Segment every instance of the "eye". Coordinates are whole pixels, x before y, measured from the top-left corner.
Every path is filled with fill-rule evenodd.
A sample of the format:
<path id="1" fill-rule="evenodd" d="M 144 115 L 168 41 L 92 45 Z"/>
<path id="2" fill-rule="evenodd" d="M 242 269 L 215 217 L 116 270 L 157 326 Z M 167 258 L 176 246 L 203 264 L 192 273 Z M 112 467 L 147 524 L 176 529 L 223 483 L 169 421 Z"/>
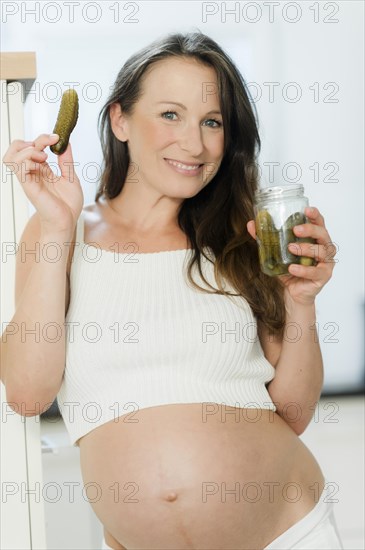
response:
<path id="1" fill-rule="evenodd" d="M 168 115 L 176 115 L 178 114 L 174 111 L 166 111 L 162 113 L 161 112 L 161 117 L 165 118 L 165 119 L 173 121 L 173 119 Z M 212 128 L 217 128 L 222 127 L 222 123 L 219 121 L 215 119 L 207 119 L 207 122 L 212 122 L 215 124 L 213 125 L 207 125 Z"/>
<path id="2" fill-rule="evenodd" d="M 219 121 L 215 119 L 208 119 L 208 123 L 210 121 L 215 123 L 216 125 L 217 126 L 212 126 L 210 127 L 217 128 L 218 128 L 222 126 L 222 123 Z"/>
<path id="3" fill-rule="evenodd" d="M 171 111 L 168 111 L 161 113 L 161 115 L 164 119 L 165 118 L 164 115 L 173 115 L 177 113 L 172 111 Z M 172 118 L 167 118 L 167 120 L 172 120 Z"/>

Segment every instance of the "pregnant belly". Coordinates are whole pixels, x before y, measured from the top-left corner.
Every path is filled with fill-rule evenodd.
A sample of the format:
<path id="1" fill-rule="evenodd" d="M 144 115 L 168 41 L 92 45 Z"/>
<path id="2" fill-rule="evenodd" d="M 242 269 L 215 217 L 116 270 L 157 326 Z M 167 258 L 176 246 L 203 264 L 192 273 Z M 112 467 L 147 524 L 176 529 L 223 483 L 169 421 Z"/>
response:
<path id="1" fill-rule="evenodd" d="M 317 461 L 294 432 L 275 412 L 258 409 L 243 409 L 208 403 L 166 405 L 143 409 L 107 423 L 84 436 L 79 443 L 82 474 L 87 496 L 96 514 L 109 533 L 128 549 L 249 548 L 262 549 L 312 509 L 324 487 L 324 479 Z"/>

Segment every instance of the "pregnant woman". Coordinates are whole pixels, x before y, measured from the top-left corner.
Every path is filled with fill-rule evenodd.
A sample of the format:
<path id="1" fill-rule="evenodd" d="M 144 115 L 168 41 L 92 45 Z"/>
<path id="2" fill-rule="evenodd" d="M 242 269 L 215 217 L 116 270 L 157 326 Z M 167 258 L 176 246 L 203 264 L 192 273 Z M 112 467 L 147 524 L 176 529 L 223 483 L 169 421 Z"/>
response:
<path id="1" fill-rule="evenodd" d="M 44 149 L 57 142 L 59 136 L 41 135 L 32 142 L 13 141 L 3 160 L 9 167 L 24 166 L 18 178 L 37 211 L 30 219 L 21 238 L 28 248 L 56 244 L 63 253 L 58 262 L 17 258 L 16 311 L 12 322 L 58 323 L 64 330 L 57 342 L 40 341 L 34 346 L 10 338 L 6 348 L 6 388 L 8 401 L 27 408 L 20 414 L 34 415 L 50 406 L 56 396 L 73 445 L 79 446 L 82 474 L 90 503 L 104 527 L 103 549 L 337 549 L 341 548 L 330 497 L 334 489 L 312 454 L 299 438 L 311 420 L 323 384 L 323 365 L 315 327 L 315 297 L 332 276 L 334 251 L 321 213 L 314 207 L 305 210 L 310 222 L 295 228 L 296 235 L 313 237 L 317 245 L 304 244 L 296 253 L 317 258 L 317 266 L 290 265 L 289 276 L 270 277 L 260 272 L 253 215 L 253 198 L 258 185 L 256 160 L 260 145 L 257 124 L 244 80 L 232 61 L 214 40 L 199 32 L 163 36 L 131 57 L 122 67 L 99 119 L 104 166 L 94 203 L 84 206 L 81 184 L 74 170 L 71 146 L 58 158 L 61 176 L 52 173 Z"/>

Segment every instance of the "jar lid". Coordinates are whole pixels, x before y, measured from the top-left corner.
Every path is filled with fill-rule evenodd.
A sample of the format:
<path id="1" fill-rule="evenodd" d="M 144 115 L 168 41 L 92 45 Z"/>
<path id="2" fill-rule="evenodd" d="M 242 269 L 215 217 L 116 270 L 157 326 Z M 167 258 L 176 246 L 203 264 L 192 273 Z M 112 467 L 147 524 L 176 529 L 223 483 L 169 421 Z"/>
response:
<path id="1" fill-rule="evenodd" d="M 285 198 L 289 196 L 295 196 L 302 195 L 304 191 L 304 188 L 302 184 L 288 184 L 290 185 L 283 184 L 285 185 L 266 187 L 262 188 L 256 191 L 255 196 L 255 200 L 266 200 L 280 198 Z"/>

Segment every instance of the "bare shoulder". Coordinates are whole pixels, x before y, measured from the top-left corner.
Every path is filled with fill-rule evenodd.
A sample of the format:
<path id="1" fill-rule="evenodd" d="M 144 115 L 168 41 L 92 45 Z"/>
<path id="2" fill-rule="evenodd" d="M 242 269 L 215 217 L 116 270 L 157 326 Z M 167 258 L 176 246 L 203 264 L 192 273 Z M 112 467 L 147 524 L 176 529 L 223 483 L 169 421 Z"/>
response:
<path id="1" fill-rule="evenodd" d="M 84 205 L 83 210 L 84 215 L 85 219 L 85 223 L 89 226 L 93 221 L 97 221 L 102 219 L 106 219 L 108 215 L 108 211 L 110 210 L 109 206 L 102 196 L 97 202 L 94 201 L 88 204 Z"/>
<path id="2" fill-rule="evenodd" d="M 100 212 L 103 206 L 99 200 L 99 203 L 93 202 L 86 205 L 84 205 L 83 210 L 84 213 L 89 214 L 87 213 L 94 214 L 100 213 Z"/>
<path id="3" fill-rule="evenodd" d="M 282 341 L 281 339 L 270 334 L 267 328 L 261 321 L 257 320 L 257 331 L 261 346 L 264 352 L 266 358 L 274 367 L 276 366 L 280 356 L 282 348 Z"/>

